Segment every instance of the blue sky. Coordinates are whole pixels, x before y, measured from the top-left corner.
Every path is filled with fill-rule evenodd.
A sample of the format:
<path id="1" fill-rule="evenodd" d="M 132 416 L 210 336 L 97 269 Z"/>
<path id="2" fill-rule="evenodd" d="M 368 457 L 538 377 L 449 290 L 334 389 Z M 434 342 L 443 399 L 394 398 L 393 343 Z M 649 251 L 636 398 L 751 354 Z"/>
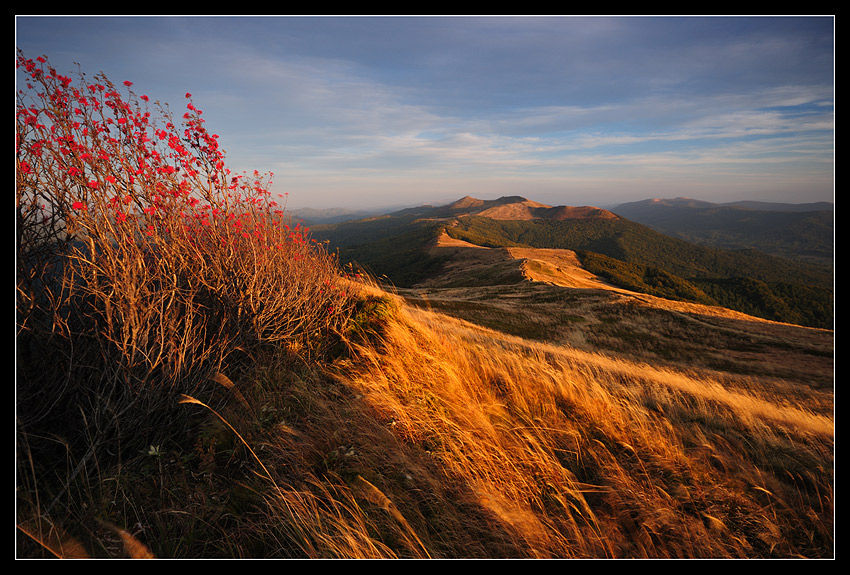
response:
<path id="1" fill-rule="evenodd" d="M 16 17 L 16 45 L 31 59 L 44 54 L 60 72 L 73 73 L 78 61 L 89 76 L 102 71 L 114 82 L 133 81 L 135 92 L 166 103 L 181 115 L 188 91 L 227 153 L 227 165 L 236 171 L 274 171 L 274 192 L 288 192 L 289 206 L 367 208 L 449 202 L 466 195 L 487 199 L 515 194 L 553 205 L 611 205 L 645 198 L 685 196 L 719 202 L 746 199 L 789 202 L 834 201 L 834 17 L 825 17 L 401 17 Z"/>

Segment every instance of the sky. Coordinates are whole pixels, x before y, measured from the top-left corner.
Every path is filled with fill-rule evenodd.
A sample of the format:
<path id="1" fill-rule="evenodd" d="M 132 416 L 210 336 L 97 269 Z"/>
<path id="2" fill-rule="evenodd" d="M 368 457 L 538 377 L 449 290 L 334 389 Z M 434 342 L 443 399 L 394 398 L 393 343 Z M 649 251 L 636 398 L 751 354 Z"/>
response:
<path id="1" fill-rule="evenodd" d="M 101 71 L 117 85 L 132 80 L 135 92 L 167 104 L 182 116 L 187 91 L 226 152 L 226 163 L 234 172 L 274 172 L 272 192 L 286 194 L 289 207 L 365 209 L 449 203 L 467 195 L 487 200 L 513 194 L 551 205 L 593 205 L 604 207 L 650 198 L 689 197 L 718 202 L 749 200 L 789 202 L 834 201 L 835 17 L 654 17 L 532 16 L 433 17 L 297 16 L 129 17 L 81 16 L 52 17 L 20 15 L 16 17 L 16 45 L 29 59 L 44 55 L 59 72 L 74 76 L 78 64 L 89 77 Z"/>

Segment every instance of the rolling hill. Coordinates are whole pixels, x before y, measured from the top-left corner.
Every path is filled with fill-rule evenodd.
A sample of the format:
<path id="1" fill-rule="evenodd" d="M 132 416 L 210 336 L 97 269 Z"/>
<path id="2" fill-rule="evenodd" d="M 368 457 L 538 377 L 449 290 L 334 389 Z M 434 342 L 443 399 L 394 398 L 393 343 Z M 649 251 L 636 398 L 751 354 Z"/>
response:
<path id="1" fill-rule="evenodd" d="M 668 303 L 607 288 L 560 252 L 557 259 L 523 248 L 513 252 L 515 262 L 558 261 L 560 291 L 540 282 L 476 288 L 421 290 L 418 300 L 373 290 L 355 320 L 362 328 L 339 357 L 308 363 L 272 350 L 226 371 L 233 384 L 204 402 L 178 405 L 161 441 L 114 462 L 99 457 L 97 473 L 80 474 L 67 513 L 39 514 L 38 498 L 24 499 L 35 509 L 32 520 L 19 522 L 20 557 L 95 557 L 152 556 L 164 558 L 641 559 L 834 558 L 834 407 L 830 332 L 752 319 L 717 309 L 670 309 Z M 37 482 L 42 502 L 53 497 L 51 474 L 36 465 L 21 466 L 19 475 Z M 503 250 L 440 242 L 434 249 L 471 249 L 486 259 Z M 55 473 L 60 483 L 73 454 L 57 447 Z M 59 438 L 32 435 L 28 448 L 52 447 Z M 564 335 L 548 342 L 534 341 L 540 328 Z"/>
<path id="2" fill-rule="evenodd" d="M 834 206 L 830 203 L 782 204 L 762 202 L 739 202 L 720 204 L 684 198 L 651 199 L 623 204 L 611 209 L 618 215 L 643 224 L 670 236 L 703 245 L 727 249 L 754 248 L 766 253 L 794 260 L 832 266 L 834 259 Z"/>
<path id="3" fill-rule="evenodd" d="M 316 228 L 316 237 L 344 247 L 339 251 L 399 279 L 394 290 L 362 278 L 344 280 L 358 285 L 350 319 L 322 356 L 302 356 L 292 343 L 259 347 L 229 360 L 208 384 L 162 408 L 161 420 L 139 407 L 123 415 L 120 438 L 96 452 L 84 410 L 79 447 L 51 428 L 25 430 L 18 469 L 18 552 L 21 557 L 306 558 L 498 559 L 503 558 L 834 558 L 834 332 L 755 317 L 689 291 L 702 284 L 638 261 L 671 262 L 687 271 L 701 266 L 712 273 L 779 259 L 692 246 L 605 211 L 559 209 L 519 199 L 485 204 L 468 198 L 450 208 L 422 208 Z M 60 417 L 79 417 L 77 409 L 66 409 Z"/>
<path id="4" fill-rule="evenodd" d="M 445 206 L 424 206 L 403 210 L 378 217 L 313 228 L 314 236 L 338 250 L 343 262 L 354 262 L 397 287 L 413 287 L 434 280 L 451 261 L 455 255 L 428 249 L 443 235 L 481 247 L 574 250 L 584 267 L 611 284 L 650 295 L 725 307 L 768 319 L 817 327 L 831 328 L 833 312 L 832 271 L 829 267 L 782 258 L 753 249 L 725 250 L 690 242 L 665 234 L 604 209 L 592 207 L 548 206 L 515 195 L 494 200 L 480 200 L 468 196 Z"/>

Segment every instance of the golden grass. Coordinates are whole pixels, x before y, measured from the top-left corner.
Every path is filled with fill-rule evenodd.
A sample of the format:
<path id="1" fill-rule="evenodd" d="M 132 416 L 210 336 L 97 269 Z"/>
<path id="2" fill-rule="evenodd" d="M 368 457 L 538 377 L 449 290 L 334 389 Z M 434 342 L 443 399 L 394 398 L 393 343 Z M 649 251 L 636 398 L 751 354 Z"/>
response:
<path id="1" fill-rule="evenodd" d="M 345 374 L 399 438 L 428 452 L 450 480 L 464 484 L 477 504 L 510 532 L 514 552 L 533 557 L 737 557 L 830 554 L 832 419 L 800 405 L 787 405 L 781 395 L 758 395 L 724 387 L 720 381 L 562 347 L 533 343 L 488 331 L 428 311 L 405 309 L 404 320 L 389 326 L 381 349 L 363 348 Z M 799 548 L 800 543 L 821 538 L 820 548 Z"/>
<path id="2" fill-rule="evenodd" d="M 185 125 L 198 145 L 186 150 L 166 108 L 159 124 L 134 97 L 126 103 L 103 75 L 117 131 L 102 131 L 103 107 L 78 100 L 71 115 L 68 81 L 18 55 L 38 91 L 18 93 L 16 185 L 17 229 L 16 317 L 17 553 L 20 557 L 443 558 L 833 557 L 833 335 L 613 289 L 581 269 L 572 251 L 473 248 L 441 238 L 432 248 L 454 258 L 442 277 L 416 295 L 496 332 L 412 306 L 339 271 L 338 260 L 270 200 L 266 176 L 232 177 L 198 116 L 190 101 Z M 452 207 L 488 205 L 468 198 Z"/>
<path id="3" fill-rule="evenodd" d="M 824 393 L 790 381 L 654 365 L 622 357 L 522 339 L 408 305 L 372 286 L 363 292 L 390 302 L 365 337 L 351 336 L 347 353 L 331 363 L 309 365 L 262 356 L 243 380 L 226 380 L 230 401 L 199 427 L 196 447 L 172 448 L 172 458 L 160 457 L 160 474 L 108 492 L 119 506 L 93 501 L 106 515 L 118 515 L 145 528 L 145 542 L 157 556 L 353 558 L 745 558 L 833 557 L 833 418 L 824 405 Z M 125 469 L 150 468 L 150 456 L 125 464 Z"/>

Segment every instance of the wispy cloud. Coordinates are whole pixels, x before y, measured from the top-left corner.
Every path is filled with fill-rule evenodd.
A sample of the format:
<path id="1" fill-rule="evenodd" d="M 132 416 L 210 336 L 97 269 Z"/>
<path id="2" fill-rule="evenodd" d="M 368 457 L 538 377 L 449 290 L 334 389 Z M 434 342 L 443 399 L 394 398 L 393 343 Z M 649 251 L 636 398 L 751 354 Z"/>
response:
<path id="1" fill-rule="evenodd" d="M 358 189 L 360 202 L 413 203 L 444 193 L 511 189 L 518 194 L 570 189 L 570 197 L 550 198 L 558 201 L 625 200 L 648 189 L 678 189 L 677 196 L 691 192 L 757 195 L 791 194 L 793 181 L 801 193 L 830 199 L 834 166 L 834 32 L 832 19 L 801 18 L 90 18 L 18 19 L 17 45 L 30 52 L 44 53 L 68 71 L 76 60 L 88 71 L 104 70 L 115 80 L 131 79 L 155 96 L 180 107 L 183 92 L 192 91 L 211 128 L 217 131 L 235 169 L 273 170 L 298 204 L 345 202 Z"/>

